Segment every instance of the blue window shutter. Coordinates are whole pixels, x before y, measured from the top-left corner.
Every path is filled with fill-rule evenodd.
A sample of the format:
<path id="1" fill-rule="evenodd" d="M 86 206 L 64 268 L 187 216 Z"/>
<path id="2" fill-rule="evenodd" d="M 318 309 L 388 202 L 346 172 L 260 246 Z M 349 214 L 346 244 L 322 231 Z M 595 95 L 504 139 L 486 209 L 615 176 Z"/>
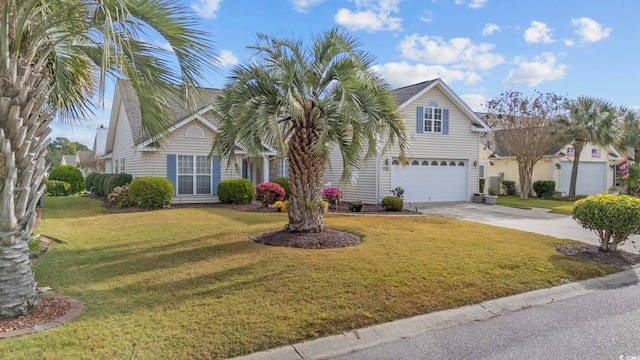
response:
<path id="1" fill-rule="evenodd" d="M 443 126 L 442 133 L 444 134 L 448 134 L 449 132 L 449 109 L 443 109 Z"/>
<path id="2" fill-rule="evenodd" d="M 213 195 L 217 195 L 217 189 L 219 184 L 221 180 L 221 164 L 220 157 L 218 156 L 213 156 L 212 177 L 213 186 L 212 189 Z"/>
<path id="3" fill-rule="evenodd" d="M 175 154 L 168 154 L 167 157 L 167 177 L 172 184 L 174 188 L 174 195 L 177 195 L 177 158 Z"/>
<path id="4" fill-rule="evenodd" d="M 416 131 L 419 133 L 423 133 L 424 131 L 424 108 L 422 107 L 417 107 L 417 126 Z"/>

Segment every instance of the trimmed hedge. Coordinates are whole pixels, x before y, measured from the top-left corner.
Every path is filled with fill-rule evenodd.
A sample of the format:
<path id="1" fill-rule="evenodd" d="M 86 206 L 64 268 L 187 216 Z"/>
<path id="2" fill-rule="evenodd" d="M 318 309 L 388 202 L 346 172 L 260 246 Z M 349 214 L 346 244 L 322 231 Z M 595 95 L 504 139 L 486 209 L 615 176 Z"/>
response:
<path id="1" fill-rule="evenodd" d="M 68 182 L 56 180 L 48 180 L 46 183 L 46 194 L 50 196 L 67 196 L 71 194 L 70 189 L 71 191 L 71 186 Z"/>
<path id="2" fill-rule="evenodd" d="M 247 179 L 228 179 L 220 182 L 217 189 L 218 197 L 221 202 L 225 204 L 249 204 L 254 198 L 254 191 L 252 183 Z"/>
<path id="3" fill-rule="evenodd" d="M 395 196 L 388 196 L 384 198 L 383 199 L 381 205 L 384 206 L 387 211 L 400 211 L 403 209 L 404 203 L 403 199 L 399 197 Z"/>
<path id="4" fill-rule="evenodd" d="M 132 180 L 128 188 L 128 197 L 132 204 L 138 207 L 146 209 L 156 209 L 168 207 L 171 203 L 173 197 L 174 187 L 168 179 L 159 177 L 140 177 Z"/>
<path id="5" fill-rule="evenodd" d="M 60 165 L 53 169 L 49 175 L 48 180 L 57 180 L 66 182 L 70 184 L 70 194 L 75 194 L 81 191 L 84 187 L 84 179 L 81 171 L 75 167 L 70 165 Z"/>
<path id="6" fill-rule="evenodd" d="M 104 191 L 107 196 L 112 193 L 115 188 L 123 186 L 129 184 L 133 179 L 131 175 L 122 173 L 120 174 L 112 174 L 108 176 L 103 186 L 105 187 L 105 191 Z"/>
<path id="7" fill-rule="evenodd" d="M 615 251 L 619 245 L 627 240 L 631 235 L 640 233 L 640 199 L 624 195 L 616 195 L 603 193 L 603 194 L 592 195 L 575 203 L 573 211 L 573 218 L 584 228 L 594 231 L 599 236 L 601 251 Z"/>
<path id="8" fill-rule="evenodd" d="M 555 192 L 555 181 L 548 181 L 538 180 L 533 183 L 533 188 L 538 198 L 549 199 L 553 199 Z"/>
<path id="9" fill-rule="evenodd" d="M 285 191 L 285 195 L 284 199 L 287 200 L 289 199 L 291 192 L 290 184 L 289 183 L 289 179 L 287 178 L 281 177 L 283 178 L 276 178 L 271 181 L 281 186 Z"/>
<path id="10" fill-rule="evenodd" d="M 85 190 L 88 191 L 92 191 L 92 189 L 91 189 L 94 185 L 94 180 L 98 173 L 89 173 L 85 179 Z"/>

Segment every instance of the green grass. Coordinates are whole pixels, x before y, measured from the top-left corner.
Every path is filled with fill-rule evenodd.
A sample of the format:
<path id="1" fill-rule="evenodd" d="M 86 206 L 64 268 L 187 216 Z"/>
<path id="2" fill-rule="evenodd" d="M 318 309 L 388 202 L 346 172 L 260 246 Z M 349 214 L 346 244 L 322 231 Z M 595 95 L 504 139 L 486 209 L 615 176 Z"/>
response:
<path id="1" fill-rule="evenodd" d="M 248 239 L 255 233 L 284 227 L 287 215 L 274 213 L 246 213 L 214 208 L 191 208 L 120 214 L 105 214 L 95 200 L 80 198 L 50 198 L 45 204 L 40 233 L 65 240 L 67 244 L 53 244 L 49 252 L 34 265 L 39 286 L 51 286 L 55 293 L 73 296 L 84 302 L 85 312 L 78 321 L 41 333 L 0 341 L 0 358 L 5 359 L 130 359 L 135 344 L 135 359 L 222 358 L 245 354 L 371 325 L 528 291 L 616 272 L 617 268 L 573 260 L 555 252 L 554 244 L 566 244 L 570 241 L 452 219 L 433 217 L 329 216 L 326 220 L 328 226 L 364 236 L 364 243 L 354 247 L 328 250 L 306 250 L 258 245 Z"/>
<path id="2" fill-rule="evenodd" d="M 497 200 L 497 204 L 507 206 L 524 209 L 530 209 L 534 207 L 541 208 L 545 208 L 549 209 L 554 213 L 569 215 L 572 215 L 574 201 L 556 200 L 548 200 L 530 197 L 526 200 L 523 200 L 516 196 L 508 196 L 500 195 Z"/>

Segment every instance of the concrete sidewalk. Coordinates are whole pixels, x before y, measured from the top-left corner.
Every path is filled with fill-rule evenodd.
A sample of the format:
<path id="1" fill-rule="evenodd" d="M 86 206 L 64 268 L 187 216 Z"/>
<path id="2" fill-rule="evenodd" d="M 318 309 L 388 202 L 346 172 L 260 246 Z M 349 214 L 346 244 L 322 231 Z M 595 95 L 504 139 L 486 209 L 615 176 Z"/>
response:
<path id="1" fill-rule="evenodd" d="M 543 289 L 488 301 L 455 309 L 432 313 L 360 329 L 336 335 L 256 353 L 233 359 L 242 360 L 281 360 L 324 359 L 383 344 L 397 341 L 424 333 L 460 325 L 471 322 L 483 320 L 528 308 L 568 299 L 597 291 L 639 284 L 640 272 L 640 266 L 629 270 L 604 277 L 591 279 L 580 282 L 567 284 L 548 289 Z"/>

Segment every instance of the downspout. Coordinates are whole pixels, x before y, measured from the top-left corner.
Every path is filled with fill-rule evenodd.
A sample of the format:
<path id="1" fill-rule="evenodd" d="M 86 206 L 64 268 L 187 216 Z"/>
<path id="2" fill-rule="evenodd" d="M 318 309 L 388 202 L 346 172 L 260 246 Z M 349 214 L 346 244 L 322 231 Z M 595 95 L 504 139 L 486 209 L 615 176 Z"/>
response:
<path id="1" fill-rule="evenodd" d="M 375 189 L 376 189 L 375 194 L 375 198 L 376 204 L 380 203 L 379 198 L 380 200 L 380 190 L 379 186 L 380 180 L 380 165 L 381 167 L 380 161 L 380 157 L 378 153 L 376 156 L 376 170 Z"/>

